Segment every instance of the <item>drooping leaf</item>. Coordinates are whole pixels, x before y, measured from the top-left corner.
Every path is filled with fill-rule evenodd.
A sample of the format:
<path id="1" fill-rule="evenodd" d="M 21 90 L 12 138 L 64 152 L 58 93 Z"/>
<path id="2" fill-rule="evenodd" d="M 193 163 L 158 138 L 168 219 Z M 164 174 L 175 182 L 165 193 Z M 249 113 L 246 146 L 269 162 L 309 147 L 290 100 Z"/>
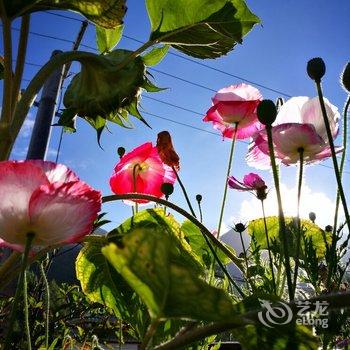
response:
<path id="1" fill-rule="evenodd" d="M 259 18 L 250 11 L 243 0 L 193 0 L 189 1 L 185 0 L 147 0 L 146 3 L 152 29 L 151 40 L 157 40 L 170 45 L 176 49 L 188 55 L 199 58 L 215 58 L 227 54 L 237 43 L 241 43 L 243 38 L 252 28 L 256 24 L 260 22 Z"/>
<path id="2" fill-rule="evenodd" d="M 143 61 L 146 66 L 154 66 L 160 63 L 167 53 L 169 49 L 170 46 L 168 45 L 162 45 L 164 46 L 154 48 L 150 51 L 146 53 L 146 54 L 142 56 Z"/>
<path id="3" fill-rule="evenodd" d="M 30 13 L 39 11 L 54 10 L 70 10 L 79 13 L 97 25 L 106 28 L 114 28 L 122 24 L 124 15 L 126 11 L 125 0 L 4 0 L 6 12 L 8 17 L 13 18 L 20 16 L 26 13 Z"/>
<path id="4" fill-rule="evenodd" d="M 167 89 L 165 88 L 161 88 L 154 85 L 146 76 L 145 81 L 142 87 L 148 92 L 159 92 Z"/>
<path id="5" fill-rule="evenodd" d="M 107 259 L 137 293 L 147 306 L 152 317 L 160 319 L 167 318 L 182 318 L 212 321 L 232 319 L 235 315 L 233 304 L 228 294 L 223 290 L 209 285 L 201 277 L 201 268 L 191 253 L 190 248 L 184 239 L 178 226 L 174 224 L 174 220 L 164 216 L 160 210 L 148 210 L 136 215 L 126 223 L 124 228 L 120 228 L 118 233 L 128 231 L 123 237 L 119 244 L 112 243 L 102 248 L 103 253 Z M 118 232 L 114 232 L 115 237 Z"/>
<path id="6" fill-rule="evenodd" d="M 143 87 L 148 85 L 145 66 L 141 57 L 130 59 L 127 64 L 120 65 L 129 57 L 132 52 L 125 50 L 116 50 L 104 55 L 97 55 L 92 58 L 80 61 L 82 65 L 81 72 L 74 77 L 68 87 L 64 96 L 64 104 L 67 109 L 74 109 L 78 116 L 88 121 L 97 131 L 99 140 L 104 127 L 106 126 L 106 120 L 128 128 L 134 127 L 128 118 L 128 113 L 134 115 L 148 125 L 139 113 L 136 113 L 141 93 Z"/>
<path id="7" fill-rule="evenodd" d="M 122 36 L 123 29 L 123 25 L 120 25 L 114 28 L 110 29 L 109 29 L 98 26 L 96 26 L 96 41 L 99 52 L 103 54 L 112 51 L 115 46 L 117 45 L 120 40 Z"/>
<path id="8" fill-rule="evenodd" d="M 53 125 L 57 126 L 62 126 L 66 132 L 72 133 L 76 132 L 76 113 L 77 115 L 76 109 L 72 108 L 70 108 L 63 110 L 62 113 L 61 112 L 59 119 L 56 124 Z"/>
<path id="9" fill-rule="evenodd" d="M 329 244 L 331 238 L 329 233 L 327 233 L 315 224 L 308 220 L 301 220 L 301 227 L 304 233 L 305 237 L 310 238 L 316 250 L 316 253 L 319 258 L 323 258 L 326 250 L 325 238 Z M 248 232 L 250 235 L 254 234 L 256 240 L 261 249 L 267 249 L 264 223 L 263 218 L 259 218 L 250 222 L 248 226 Z M 279 228 L 278 217 L 272 216 L 274 217 L 267 217 L 266 220 L 269 240 L 277 242 L 276 247 L 281 247 L 281 243 L 279 235 Z M 297 231 L 292 217 L 287 217 L 285 218 L 289 236 L 289 240 L 291 244 L 290 253 L 293 255 L 294 248 L 293 243 L 293 239 L 296 235 Z M 302 249 L 303 247 L 303 241 L 302 243 Z"/>
<path id="10" fill-rule="evenodd" d="M 77 278 L 80 280 L 82 289 L 87 298 L 91 301 L 100 303 L 112 309 L 117 315 L 125 317 L 129 315 L 130 310 L 129 310 L 133 297 L 134 293 L 122 277 L 108 262 L 102 253 L 101 250 L 104 245 L 109 243 L 105 237 L 102 236 L 93 242 L 90 242 L 84 245 L 83 249 L 80 251 L 76 261 L 76 270 Z"/>

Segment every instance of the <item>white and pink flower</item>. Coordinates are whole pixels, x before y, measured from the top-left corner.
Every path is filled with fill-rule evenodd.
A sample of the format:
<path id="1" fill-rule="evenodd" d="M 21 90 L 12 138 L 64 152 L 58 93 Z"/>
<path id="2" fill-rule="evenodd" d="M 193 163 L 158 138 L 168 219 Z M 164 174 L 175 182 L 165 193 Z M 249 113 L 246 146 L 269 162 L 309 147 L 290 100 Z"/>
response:
<path id="1" fill-rule="evenodd" d="M 0 162 L 0 192 L 1 196 L 0 207 L 0 246 L 7 246 L 16 250 L 23 250 L 28 233 L 34 233 L 33 247 L 42 247 L 63 243 L 72 243 L 77 242 L 92 231 L 94 222 L 101 207 L 101 194 L 82 181 L 70 170 L 66 166 L 46 161 L 33 160 L 25 161 L 8 161 Z"/>
<path id="2" fill-rule="evenodd" d="M 300 149 L 303 153 L 303 162 L 306 164 L 317 162 L 325 159 L 331 156 L 331 152 L 318 97 L 313 98 L 303 97 L 294 97 L 289 100 L 282 106 L 272 127 L 272 136 L 276 161 L 285 165 L 289 165 L 296 164 L 300 159 Z M 266 131 L 262 130 L 254 136 L 250 145 L 247 157 L 247 164 L 260 169 L 266 169 L 270 167 L 269 151 Z M 326 110 L 333 138 L 337 137 L 339 130 L 339 113 L 337 108 L 325 99 Z M 341 152 L 342 148 L 337 146 L 336 152 Z"/>
<path id="3" fill-rule="evenodd" d="M 255 133 L 263 128 L 262 124 L 258 121 L 256 110 L 258 105 L 262 99 L 262 95 L 260 94 L 259 90 L 247 84 L 241 83 L 243 84 L 233 85 L 219 90 L 211 101 L 213 101 L 213 105 L 207 112 L 203 121 L 213 123 L 213 127 L 221 132 L 224 138 L 233 138 L 236 125 L 237 123 L 237 139 L 244 139 L 253 136 Z"/>

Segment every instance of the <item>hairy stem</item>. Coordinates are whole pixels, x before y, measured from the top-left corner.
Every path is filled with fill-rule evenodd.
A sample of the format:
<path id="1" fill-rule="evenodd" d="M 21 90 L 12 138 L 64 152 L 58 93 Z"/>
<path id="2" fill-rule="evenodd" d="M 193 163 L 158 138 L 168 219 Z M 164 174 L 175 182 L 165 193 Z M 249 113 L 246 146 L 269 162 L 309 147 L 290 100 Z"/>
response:
<path id="1" fill-rule="evenodd" d="M 31 337 L 29 321 L 29 315 L 28 296 L 27 276 L 27 270 L 24 271 L 23 284 L 23 289 L 24 309 L 24 316 L 25 326 L 25 330 L 27 341 L 27 349 L 30 350 L 32 349 L 31 342 Z"/>
<path id="2" fill-rule="evenodd" d="M 42 263 L 40 263 L 40 269 L 42 277 L 44 282 L 46 297 L 45 296 L 46 301 L 45 320 L 45 346 L 47 350 L 49 347 L 49 330 L 50 310 L 50 289 L 49 285 L 44 268 Z"/>
<path id="3" fill-rule="evenodd" d="M 348 228 L 350 229 L 350 218 L 346 200 L 341 179 L 341 175 L 338 164 L 334 145 L 332 132 L 330 126 L 324 102 L 322 90 L 321 83 L 320 81 L 316 81 L 316 85 L 320 104 L 324 122 L 326 128 L 327 136 L 329 144 L 331 151 L 332 158 L 334 170 L 338 188 L 338 192 L 342 203 Z"/>
<path id="4" fill-rule="evenodd" d="M 34 238 L 34 233 L 28 233 L 27 236 L 24 253 L 23 252 L 22 260 L 19 277 L 12 307 L 11 312 L 9 317 L 9 321 L 4 346 L 4 350 L 11 349 L 11 338 L 14 324 L 16 317 L 17 310 L 20 297 L 23 290 L 25 279 L 25 273 L 27 265 L 28 258 L 30 250 L 31 244 Z"/>
<path id="5" fill-rule="evenodd" d="M 286 278 L 287 276 L 288 293 L 290 301 L 293 300 L 293 288 L 291 272 L 289 250 L 289 241 L 287 233 L 284 215 L 282 204 L 281 194 L 280 190 L 278 173 L 276 163 L 272 135 L 272 126 L 266 126 L 266 130 L 268 139 L 269 152 L 271 161 L 271 164 L 276 192 L 277 197 L 278 207 L 279 227 L 280 235 L 282 238 L 282 244 L 285 262 Z"/>
<path id="6" fill-rule="evenodd" d="M 299 155 L 299 172 L 298 177 L 297 198 L 297 234 L 296 249 L 295 264 L 293 284 L 293 294 L 295 295 L 297 280 L 299 266 L 299 262 L 301 245 L 301 233 L 302 227 L 301 229 L 300 210 L 300 204 L 301 194 L 303 175 L 304 150 L 303 148 L 299 148 L 301 149 L 298 149 Z"/>
<path id="7" fill-rule="evenodd" d="M 261 204 L 263 216 L 264 226 L 266 240 L 268 253 L 269 258 L 269 262 L 272 278 L 273 288 L 275 295 L 277 295 L 277 291 L 276 284 L 275 276 L 274 272 L 272 255 L 269 241 L 267 224 L 266 219 L 265 208 L 264 204 L 264 200 L 261 200 Z"/>
<path id="8" fill-rule="evenodd" d="M 157 319 L 153 319 L 155 320 L 152 320 L 147 330 L 144 338 L 139 348 L 139 350 L 146 350 L 151 342 L 154 335 L 157 329 L 159 322 L 159 320 Z"/>
<path id="9" fill-rule="evenodd" d="M 227 182 L 228 178 L 230 175 L 233 157 L 235 145 L 237 131 L 238 127 L 238 123 L 236 123 L 235 126 L 234 132 L 231 144 L 230 152 L 228 162 L 227 173 L 226 173 L 224 190 L 221 208 L 220 213 L 218 226 L 217 233 L 217 238 L 221 237 L 220 236 L 222 222 L 225 208 L 227 192 L 228 185 Z"/>

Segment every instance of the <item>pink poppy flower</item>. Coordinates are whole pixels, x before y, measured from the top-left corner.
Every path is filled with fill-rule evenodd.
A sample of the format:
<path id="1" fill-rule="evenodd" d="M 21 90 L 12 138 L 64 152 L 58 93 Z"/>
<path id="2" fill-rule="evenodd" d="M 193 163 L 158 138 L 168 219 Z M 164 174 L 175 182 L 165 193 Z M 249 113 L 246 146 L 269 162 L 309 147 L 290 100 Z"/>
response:
<path id="1" fill-rule="evenodd" d="M 16 250 L 23 250 L 26 240 L 27 233 L 31 232 L 35 234 L 32 246 L 41 247 L 62 243 L 72 243 L 77 242 L 92 231 L 93 225 L 101 206 L 101 195 L 99 191 L 94 190 L 85 183 L 79 180 L 77 176 L 64 165 L 38 160 L 29 160 L 27 161 L 8 161 L 0 162 L 0 191 L 1 195 L 0 208 L 0 246 L 7 246 Z"/>
<path id="2" fill-rule="evenodd" d="M 164 196 L 161 190 L 162 183 L 169 183 L 173 184 L 175 182 L 176 176 L 172 168 L 164 164 L 161 159 L 158 152 L 157 147 L 153 147 L 152 142 L 147 142 L 124 155 L 116 166 L 115 165 L 114 173 L 110 179 L 110 186 L 112 191 L 117 194 L 121 194 L 133 192 L 152 195 L 159 198 Z M 134 202 L 141 203 L 146 203 L 149 201 L 143 200 L 133 200 Z"/>
<path id="3" fill-rule="evenodd" d="M 262 99 L 262 95 L 260 94 L 259 90 L 247 84 L 241 83 L 243 84 L 234 85 L 224 88 L 218 91 L 212 100 L 213 101 L 213 105 L 207 112 L 203 121 L 213 123 L 213 127 L 221 132 L 224 138 L 233 138 L 236 123 L 238 123 L 236 139 L 244 139 L 253 136 L 255 133 L 263 128 L 262 124 L 258 121 L 256 111 L 258 105 Z"/>
<path id="4" fill-rule="evenodd" d="M 276 160 L 277 162 L 288 166 L 297 163 L 300 157 L 300 149 L 303 149 L 303 160 L 305 164 L 309 164 L 323 160 L 331 156 L 331 151 L 329 146 L 325 127 L 318 99 L 317 97 L 310 99 L 307 97 L 296 97 L 290 99 L 282 106 L 272 127 L 272 135 Z M 246 159 L 248 164 L 260 169 L 266 169 L 270 167 L 270 162 L 268 144 L 266 131 L 262 130 L 254 136 L 249 148 L 248 154 Z M 337 136 L 339 129 L 339 112 L 335 106 L 325 99 L 327 114 L 329 120 L 333 138 Z M 337 147 L 335 152 L 341 152 L 343 148 Z"/>
<path id="5" fill-rule="evenodd" d="M 265 199 L 267 194 L 266 193 L 267 187 L 263 179 L 257 174 L 253 173 L 248 173 L 250 174 L 245 175 L 242 182 L 235 178 L 236 177 L 230 176 L 228 179 L 228 185 L 231 189 L 235 189 L 241 191 L 246 191 L 255 192 L 258 199 L 262 199 L 263 200 Z"/>

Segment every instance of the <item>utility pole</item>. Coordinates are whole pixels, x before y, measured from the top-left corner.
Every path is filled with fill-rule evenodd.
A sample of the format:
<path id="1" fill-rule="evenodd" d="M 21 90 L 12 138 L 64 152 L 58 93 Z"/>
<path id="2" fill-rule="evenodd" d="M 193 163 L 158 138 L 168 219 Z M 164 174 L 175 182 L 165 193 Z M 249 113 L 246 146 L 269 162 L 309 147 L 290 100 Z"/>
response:
<path id="1" fill-rule="evenodd" d="M 48 78 L 44 85 L 39 103 L 35 121 L 27 154 L 27 159 L 45 159 L 46 155 L 51 132 L 51 128 L 55 114 L 58 94 L 62 79 L 64 69 L 64 65 L 61 68 L 54 71 Z M 63 52 L 59 50 L 54 50 L 51 56 L 52 57 Z"/>
<path id="2" fill-rule="evenodd" d="M 63 66 L 52 73 L 44 84 L 32 133 L 28 151 L 27 154 L 27 159 L 45 159 L 50 138 L 52 126 L 56 111 L 56 105 L 59 94 L 59 90 L 61 89 L 63 82 L 68 75 L 71 63 Z M 87 21 L 83 21 L 75 42 L 73 45 L 72 50 L 77 50 L 79 47 L 86 30 L 88 23 Z M 51 57 L 52 57 L 63 52 L 59 50 L 54 50 Z"/>

